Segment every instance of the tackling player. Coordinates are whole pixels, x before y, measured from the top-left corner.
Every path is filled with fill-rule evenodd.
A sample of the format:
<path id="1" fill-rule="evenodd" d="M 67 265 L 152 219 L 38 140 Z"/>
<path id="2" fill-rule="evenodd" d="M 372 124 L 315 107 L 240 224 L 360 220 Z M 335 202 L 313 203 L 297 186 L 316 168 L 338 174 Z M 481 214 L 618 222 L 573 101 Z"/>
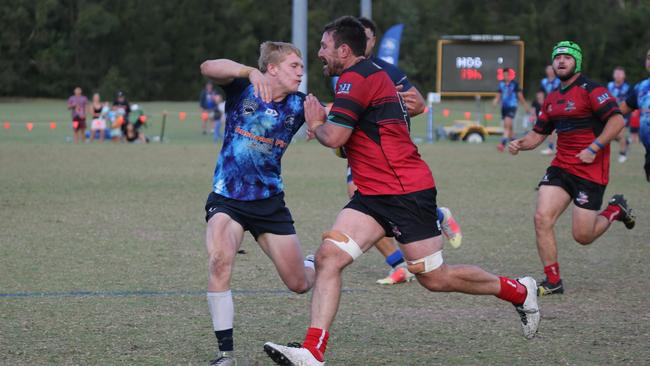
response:
<path id="1" fill-rule="evenodd" d="M 550 94 L 546 99 L 534 128 L 523 138 L 512 141 L 509 145 L 510 154 L 516 155 L 519 151 L 535 149 L 553 130 L 557 131 L 557 154 L 539 184 L 537 206 L 534 220 L 538 253 L 543 264 L 546 278 L 538 287 L 539 296 L 562 293 L 564 289 L 560 274 L 554 226 L 560 215 L 566 210 L 570 203 L 574 202 L 572 227 L 574 240 L 583 245 L 590 244 L 605 232 L 615 220 L 622 221 L 629 230 L 636 224 L 625 199 L 619 193 L 613 196 L 605 210 L 599 213 L 609 175 L 610 141 L 616 137 L 624 126 L 624 121 L 616 101 L 606 88 L 584 77 L 581 72 L 582 52 L 579 45 L 570 41 L 562 41 L 555 45 L 552 52 L 553 67 L 561 82 L 561 89 Z"/>
<path id="2" fill-rule="evenodd" d="M 209 365 L 230 366 L 235 365 L 233 338 L 234 307 L 230 286 L 233 265 L 245 231 L 249 231 L 276 267 L 280 277 L 291 291 L 302 294 L 310 289 L 314 281 L 313 259 L 304 261 L 290 211 L 285 205 L 281 172 L 281 159 L 292 138 L 304 122 L 304 95 L 298 91 L 304 69 L 300 51 L 291 44 L 279 42 L 264 42 L 260 47 L 259 70 L 225 59 L 205 61 L 201 66 L 201 73 L 223 87 L 226 94 L 226 108 L 227 116 L 223 144 L 214 173 L 213 190 L 209 195 L 205 206 L 207 227 L 206 234 L 209 273 L 207 299 L 219 350 L 216 358 Z"/>
<path id="3" fill-rule="evenodd" d="M 400 244 L 410 270 L 424 287 L 432 291 L 493 295 L 516 305 L 525 338 L 532 338 L 536 333 L 539 322 L 535 279 L 527 277 L 516 280 L 491 274 L 476 266 L 445 264 L 442 255 L 442 241 L 436 221 L 436 190 L 433 177 L 427 165 L 421 158 L 409 135 L 409 117 L 393 83 L 385 71 L 364 57 L 366 38 L 363 27 L 354 17 L 347 16 L 325 25 L 318 54 L 324 65 L 324 71 L 328 76 L 339 75 L 333 106 L 328 116 L 315 96 L 309 95 L 305 103 L 305 116 L 311 133 L 325 146 L 332 148 L 345 146 L 358 189 L 350 201 L 337 217 L 331 230 L 323 234 L 323 241 L 316 255 L 317 272 L 311 304 L 311 323 L 301 347 L 284 346 L 269 342 L 263 346 L 268 355 L 279 365 L 323 365 L 330 329 L 338 309 L 341 291 L 342 271 L 384 236 L 394 236 Z"/>

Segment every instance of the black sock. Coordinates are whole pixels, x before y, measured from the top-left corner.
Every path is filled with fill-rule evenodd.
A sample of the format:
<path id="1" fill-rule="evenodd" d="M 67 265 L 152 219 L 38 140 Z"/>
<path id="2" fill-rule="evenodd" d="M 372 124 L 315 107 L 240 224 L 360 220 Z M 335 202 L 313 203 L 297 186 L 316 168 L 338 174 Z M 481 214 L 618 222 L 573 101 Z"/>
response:
<path id="1" fill-rule="evenodd" d="M 215 331 L 215 335 L 218 341 L 218 346 L 220 351 L 225 352 L 231 352 L 234 350 L 233 339 L 233 328 L 224 330 Z"/>

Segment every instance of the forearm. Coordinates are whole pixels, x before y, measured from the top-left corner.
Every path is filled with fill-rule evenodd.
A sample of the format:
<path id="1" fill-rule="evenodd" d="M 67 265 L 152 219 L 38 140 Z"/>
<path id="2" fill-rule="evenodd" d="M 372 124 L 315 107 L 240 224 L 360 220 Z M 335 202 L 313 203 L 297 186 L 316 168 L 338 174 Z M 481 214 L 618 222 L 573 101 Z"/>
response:
<path id="1" fill-rule="evenodd" d="M 520 141 L 519 149 L 523 151 L 535 149 L 538 146 L 546 139 L 547 135 L 540 134 L 533 131 L 529 131 Z"/>
<path id="2" fill-rule="evenodd" d="M 235 78 L 248 78 L 248 77 L 252 71 L 256 70 L 255 68 L 244 65 L 228 59 L 217 59 L 215 60 L 208 60 L 202 63 L 200 67 L 202 75 L 210 78 L 214 80 L 218 83 L 226 83 Z"/>
<path id="3" fill-rule="evenodd" d="M 620 114 L 615 114 L 617 115 L 612 116 L 605 125 L 605 127 L 599 136 L 597 136 L 596 141 L 602 145 L 606 145 L 618 136 L 620 132 L 625 126 L 625 122 L 623 118 Z M 595 143 L 591 145 L 596 145 Z"/>

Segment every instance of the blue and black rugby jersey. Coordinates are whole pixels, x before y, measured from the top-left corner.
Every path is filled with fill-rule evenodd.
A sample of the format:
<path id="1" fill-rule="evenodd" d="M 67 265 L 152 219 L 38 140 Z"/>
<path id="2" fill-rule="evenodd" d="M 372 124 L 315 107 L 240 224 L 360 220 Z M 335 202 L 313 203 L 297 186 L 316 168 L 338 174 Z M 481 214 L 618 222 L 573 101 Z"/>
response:
<path id="1" fill-rule="evenodd" d="M 647 131 L 647 128 L 650 127 L 650 77 L 638 83 L 633 87 L 626 100 L 626 104 L 631 108 L 640 110 L 640 123 L 644 131 Z M 644 139 L 650 137 L 642 133 L 641 137 Z"/>
<path id="2" fill-rule="evenodd" d="M 558 90 L 561 84 L 561 83 L 560 79 L 556 77 L 552 81 L 547 78 L 543 78 L 540 83 L 540 90 L 544 91 L 546 95 L 548 95 L 553 91 Z"/>
<path id="3" fill-rule="evenodd" d="M 501 95 L 502 105 L 503 108 L 516 108 L 518 105 L 517 93 L 520 91 L 517 81 L 512 80 L 509 84 L 503 81 L 499 82 L 498 87 L 498 91 Z"/>
<path id="4" fill-rule="evenodd" d="M 395 86 L 402 85 L 403 87 L 401 91 L 406 91 L 411 89 L 412 85 L 409 81 L 407 77 L 399 68 L 394 65 L 387 62 L 377 57 L 374 56 L 370 57 L 370 61 L 382 68 L 389 76 L 393 82 Z"/>
<path id="5" fill-rule="evenodd" d="M 625 101 L 630 91 L 630 86 L 627 82 L 623 82 L 622 84 L 617 86 L 614 81 L 610 81 L 607 85 L 608 89 L 619 104 Z"/>
<path id="6" fill-rule="evenodd" d="M 213 191 L 228 198 L 247 201 L 267 198 L 283 192 L 283 182 L 281 176 L 281 159 L 294 135 L 304 122 L 304 110 L 303 103 L 306 95 L 299 93 L 289 94 L 283 101 L 266 103 L 254 95 L 254 88 L 247 79 L 235 79 L 231 84 L 223 86 L 226 96 L 226 105 L 225 110 L 227 114 L 223 144 L 214 173 L 213 184 Z"/>

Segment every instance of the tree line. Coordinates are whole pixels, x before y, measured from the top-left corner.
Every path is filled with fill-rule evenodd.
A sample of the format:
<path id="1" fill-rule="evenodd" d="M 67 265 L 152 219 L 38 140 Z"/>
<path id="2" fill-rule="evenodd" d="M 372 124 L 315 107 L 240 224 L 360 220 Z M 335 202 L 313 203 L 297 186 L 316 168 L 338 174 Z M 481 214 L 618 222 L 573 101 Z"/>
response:
<path id="1" fill-rule="evenodd" d="M 259 44 L 266 40 L 291 41 L 292 0 L 175 0 L 17 0 L 0 2 L 0 19 L 3 29 L 0 33 L 0 96 L 43 97 L 63 98 L 78 84 L 87 92 L 97 91 L 110 100 L 117 90 L 122 90 L 133 100 L 195 100 L 204 81 L 199 72 L 199 64 L 206 59 L 225 57 L 256 66 Z M 647 77 L 642 63 L 650 44 L 650 0 L 536 0 L 374 0 L 373 17 L 382 32 L 395 23 L 405 23 L 399 65 L 422 92 L 434 90 L 436 71 L 436 42 L 444 34 L 495 34 L 518 35 L 525 41 L 525 92 L 530 98 L 538 87 L 545 65 L 549 63 L 551 48 L 558 40 L 573 39 L 583 47 L 583 69 L 588 76 L 602 82 L 609 80 L 614 66 L 626 67 L 629 82 L 634 82 Z M 316 55 L 323 25 L 340 15 L 359 15 L 359 0 L 308 0 L 308 67 L 310 91 L 326 99 L 330 96 L 329 84 L 321 74 L 322 66 Z"/>

